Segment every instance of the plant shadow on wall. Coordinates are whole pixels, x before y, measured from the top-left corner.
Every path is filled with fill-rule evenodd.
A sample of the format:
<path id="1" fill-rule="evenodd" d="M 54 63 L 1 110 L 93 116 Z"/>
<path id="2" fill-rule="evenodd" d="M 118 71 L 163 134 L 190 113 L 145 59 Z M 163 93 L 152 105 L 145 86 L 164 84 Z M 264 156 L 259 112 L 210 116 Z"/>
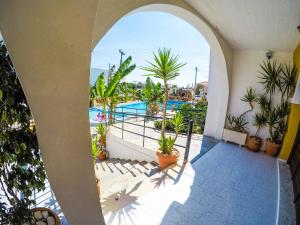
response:
<path id="1" fill-rule="evenodd" d="M 0 192 L 1 196 L 0 209 L 0 224 L 35 224 L 35 220 L 31 209 L 35 203 L 31 198 L 32 194 L 45 189 L 45 183 L 46 175 L 41 158 L 34 123 L 32 123 L 32 117 L 29 106 L 6 48 L 3 42 L 0 42 L 0 131 L 0 184 L 1 188 Z"/>
<path id="2" fill-rule="evenodd" d="M 276 60 L 272 61 L 268 60 L 260 65 L 260 69 L 258 78 L 260 83 L 263 87 L 263 93 L 258 93 L 251 87 L 248 88 L 246 93 L 240 100 L 249 104 L 250 109 L 238 116 L 227 115 L 227 129 L 224 129 L 223 139 L 227 141 L 237 142 L 241 145 L 246 145 L 251 151 L 257 151 L 261 148 L 263 141 L 259 136 L 259 132 L 262 127 L 267 127 L 268 129 L 269 136 L 265 141 L 265 151 L 268 155 L 277 156 L 280 151 L 284 136 L 287 130 L 287 120 L 290 110 L 290 105 L 289 100 L 292 96 L 294 92 L 296 84 L 296 78 L 297 72 L 296 67 L 288 64 L 278 64 Z M 253 111 L 255 112 L 253 125 L 256 127 L 256 131 L 254 135 L 247 136 L 246 128 L 248 122 L 245 118 L 246 114 Z M 236 132 L 232 134 L 243 138 L 237 141 L 232 137 L 230 132 Z"/>

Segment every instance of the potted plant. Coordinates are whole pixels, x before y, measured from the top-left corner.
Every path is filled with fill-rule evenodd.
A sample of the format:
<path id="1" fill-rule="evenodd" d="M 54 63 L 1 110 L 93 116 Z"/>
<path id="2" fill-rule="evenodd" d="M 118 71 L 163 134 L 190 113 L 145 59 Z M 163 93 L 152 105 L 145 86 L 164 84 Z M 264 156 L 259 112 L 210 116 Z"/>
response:
<path id="1" fill-rule="evenodd" d="M 256 100 L 257 97 L 255 91 L 252 87 L 248 87 L 246 92 L 244 96 L 241 99 L 241 101 L 248 103 L 250 107 L 251 108 L 247 110 L 240 115 L 238 116 L 234 116 L 229 114 L 227 117 L 227 125 L 223 132 L 223 140 L 235 143 L 240 145 L 241 146 L 245 145 L 247 138 L 248 135 L 246 131 L 246 126 L 248 123 L 245 118 L 245 115 L 250 112 L 253 111 L 254 105 L 253 105 Z"/>
<path id="2" fill-rule="evenodd" d="M 100 150 L 98 141 L 97 136 L 95 137 L 91 140 L 91 151 L 94 165 L 97 169 L 97 165 L 96 163 L 97 159 L 99 156 Z M 99 197 L 100 193 L 100 180 L 97 176 L 96 179 L 96 189 Z"/>
<path id="3" fill-rule="evenodd" d="M 289 114 L 290 110 L 290 104 L 288 100 L 293 94 L 295 87 L 296 78 L 297 72 L 296 68 L 289 65 L 282 66 L 280 63 L 279 66 L 275 60 L 272 64 L 269 60 L 261 65 L 260 79 L 261 79 L 260 83 L 263 84 L 265 92 L 264 96 L 260 100 L 260 104 L 266 117 L 266 123 L 268 127 L 269 132 L 269 136 L 266 140 L 265 145 L 265 151 L 268 155 L 275 156 L 279 153 L 283 139 L 285 133 L 287 129 L 287 118 Z M 272 99 L 276 91 L 277 89 L 281 94 L 281 99 L 280 103 L 276 105 L 272 103 Z"/>
<path id="4" fill-rule="evenodd" d="M 262 143 L 262 139 L 258 136 L 259 134 L 260 129 L 266 124 L 266 118 L 264 114 L 262 113 L 255 113 L 254 120 L 254 124 L 253 124 L 257 129 L 255 133 L 255 135 L 252 135 L 248 136 L 247 141 L 247 148 L 251 150 L 252 151 L 258 151 L 261 147 Z"/>
<path id="5" fill-rule="evenodd" d="M 174 117 L 172 121 L 172 122 L 174 126 L 175 133 L 175 137 L 170 136 L 168 137 L 162 136 L 158 141 L 159 147 L 159 151 L 157 151 L 157 155 L 159 160 L 159 164 L 161 169 L 165 168 L 177 162 L 180 155 L 178 150 L 174 147 L 174 145 L 176 141 L 183 124 L 183 116 L 179 113 L 177 113 Z"/>
<path id="6" fill-rule="evenodd" d="M 167 137 L 165 135 L 166 119 L 166 115 L 168 96 L 168 81 L 172 80 L 178 76 L 180 70 L 185 64 L 178 62 L 180 56 L 176 55 L 171 55 L 171 49 L 158 49 L 158 54 L 153 53 L 154 59 L 154 63 L 148 63 L 149 67 L 142 67 L 142 69 L 150 73 L 145 76 L 152 76 L 163 80 L 164 88 L 163 111 L 161 133 L 161 137 L 158 143 L 160 147 L 157 151 L 157 155 L 160 163 L 160 168 L 164 168 L 171 164 L 175 163 L 179 157 L 179 152 L 174 149 L 174 144 L 177 138 Z"/>
<path id="7" fill-rule="evenodd" d="M 97 128 L 97 132 L 99 136 L 98 141 L 99 146 L 99 150 L 98 157 L 100 161 L 102 161 L 106 159 L 107 152 L 106 151 L 106 134 L 104 125 L 101 123 L 100 123 Z"/>
<path id="8" fill-rule="evenodd" d="M 243 115 L 241 115 L 237 117 L 234 116 L 229 114 L 228 116 L 227 114 L 227 125 L 225 129 L 223 131 L 223 140 L 226 141 L 230 142 L 235 143 L 241 146 L 245 145 L 245 144 L 247 137 L 246 126 L 248 123 L 245 119 Z"/>

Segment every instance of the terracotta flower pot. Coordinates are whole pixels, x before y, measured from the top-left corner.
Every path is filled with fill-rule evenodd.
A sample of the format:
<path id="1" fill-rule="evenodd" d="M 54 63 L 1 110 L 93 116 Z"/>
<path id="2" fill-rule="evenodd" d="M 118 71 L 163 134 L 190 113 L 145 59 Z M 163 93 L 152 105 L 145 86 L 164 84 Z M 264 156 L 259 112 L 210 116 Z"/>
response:
<path id="1" fill-rule="evenodd" d="M 163 169 L 177 162 L 180 155 L 179 151 L 176 149 L 174 149 L 170 155 L 166 154 L 162 154 L 160 150 L 158 150 L 156 154 L 157 154 L 159 161 L 159 165 L 160 169 Z"/>
<path id="2" fill-rule="evenodd" d="M 262 143 L 262 139 L 258 137 L 254 136 L 250 136 L 247 138 L 247 142 L 246 145 L 249 150 L 256 152 L 260 149 Z"/>
<path id="3" fill-rule="evenodd" d="M 278 153 L 281 147 L 281 144 L 277 144 L 272 142 L 271 141 L 268 137 L 268 139 L 266 139 L 265 148 L 266 155 L 267 154 L 271 156 L 276 156 Z"/>
<path id="4" fill-rule="evenodd" d="M 101 151 L 99 155 L 98 156 L 99 160 L 102 161 L 106 160 L 106 151 Z"/>

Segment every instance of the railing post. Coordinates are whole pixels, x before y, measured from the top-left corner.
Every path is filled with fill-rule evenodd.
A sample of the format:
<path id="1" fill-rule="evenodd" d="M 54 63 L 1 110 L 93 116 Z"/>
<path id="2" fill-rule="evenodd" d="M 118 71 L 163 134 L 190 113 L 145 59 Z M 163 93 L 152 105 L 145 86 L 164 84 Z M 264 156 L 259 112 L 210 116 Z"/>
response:
<path id="1" fill-rule="evenodd" d="M 135 109 L 136 113 L 136 123 L 138 120 L 137 113 L 137 109 Z"/>
<path id="2" fill-rule="evenodd" d="M 123 140 L 124 126 L 124 117 L 123 106 L 122 108 L 122 138 Z"/>
<path id="3" fill-rule="evenodd" d="M 144 119 L 143 130 L 143 147 L 144 147 L 145 133 L 145 117 L 144 115 Z"/>
<path id="4" fill-rule="evenodd" d="M 114 124 L 116 120 L 115 119 L 117 111 L 118 108 L 116 106 L 115 111 L 113 117 L 113 122 Z"/>
<path id="5" fill-rule="evenodd" d="M 189 123 L 187 137 L 185 152 L 184 157 L 184 161 L 182 162 L 187 163 L 188 161 L 188 159 L 190 147 L 192 134 L 193 128 L 193 120 L 190 120 Z"/>

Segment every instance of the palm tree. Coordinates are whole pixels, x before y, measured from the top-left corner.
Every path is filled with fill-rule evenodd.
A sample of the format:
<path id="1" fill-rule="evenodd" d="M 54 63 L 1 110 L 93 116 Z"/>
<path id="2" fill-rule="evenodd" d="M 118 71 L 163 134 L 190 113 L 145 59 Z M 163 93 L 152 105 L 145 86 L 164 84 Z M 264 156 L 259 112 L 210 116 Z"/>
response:
<path id="1" fill-rule="evenodd" d="M 110 105 L 110 108 L 114 106 L 116 104 L 115 101 L 115 94 L 121 80 L 131 73 L 135 68 L 136 66 L 135 64 L 131 64 L 132 58 L 130 55 L 120 66 L 118 69 L 109 80 L 107 84 L 105 84 L 105 80 L 104 73 L 100 74 L 96 81 L 94 88 L 95 95 L 101 104 L 102 108 L 102 112 L 104 116 L 105 122 L 105 128 L 107 131 L 106 114 L 106 106 Z M 110 116 L 112 113 L 111 111 Z"/>
<path id="2" fill-rule="evenodd" d="M 153 53 L 154 62 L 148 62 L 149 66 L 140 68 L 150 73 L 145 75 L 148 76 L 152 76 L 159 79 L 163 80 L 164 88 L 164 93 L 163 112 L 163 116 L 161 132 L 161 136 L 164 137 L 165 132 L 166 118 L 166 113 L 168 97 L 168 82 L 169 80 L 173 80 L 175 78 L 179 75 L 180 68 L 187 64 L 183 63 L 178 63 L 179 57 L 178 55 L 171 55 L 171 51 L 172 50 L 163 48 L 164 49 L 158 49 L 158 53 L 157 54 Z"/>

